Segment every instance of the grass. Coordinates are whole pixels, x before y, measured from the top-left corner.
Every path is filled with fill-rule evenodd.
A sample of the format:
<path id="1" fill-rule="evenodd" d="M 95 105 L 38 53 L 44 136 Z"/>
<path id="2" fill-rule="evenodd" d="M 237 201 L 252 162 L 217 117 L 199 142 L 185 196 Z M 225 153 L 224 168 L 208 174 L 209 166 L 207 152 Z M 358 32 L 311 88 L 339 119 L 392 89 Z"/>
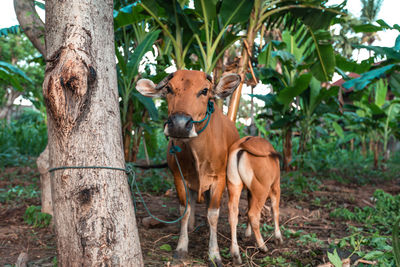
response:
<path id="1" fill-rule="evenodd" d="M 395 220 L 399 215 L 400 207 L 400 195 L 394 196 L 379 189 L 374 192 L 373 199 L 374 207 L 367 206 L 362 208 L 356 207 L 352 210 L 342 207 L 334 209 L 330 214 L 331 217 L 351 222 L 357 223 L 357 227 L 349 225 L 347 229 L 350 235 L 335 241 L 334 243 L 330 244 L 332 248 L 339 249 L 344 249 L 352 251 L 351 255 L 354 254 L 363 259 L 377 262 L 377 266 L 395 266 L 395 261 L 393 251 L 392 231 Z"/>

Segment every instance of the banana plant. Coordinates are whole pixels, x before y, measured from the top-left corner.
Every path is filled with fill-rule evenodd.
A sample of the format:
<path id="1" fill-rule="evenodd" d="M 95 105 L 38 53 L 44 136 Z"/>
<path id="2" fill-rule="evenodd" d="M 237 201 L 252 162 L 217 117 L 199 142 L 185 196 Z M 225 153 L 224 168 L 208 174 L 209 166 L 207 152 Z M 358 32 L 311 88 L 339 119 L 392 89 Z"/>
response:
<path id="1" fill-rule="evenodd" d="M 172 44 L 173 50 L 171 54 L 177 69 L 184 69 L 186 64 L 185 62 L 188 51 L 194 39 L 194 33 L 198 31 L 199 26 L 192 9 L 186 7 L 188 1 L 164 0 L 144 0 L 139 3 L 139 6 L 152 17 L 155 22 L 162 30 L 164 36 L 163 41 L 164 42 L 162 50 L 168 51 Z"/>
<path id="2" fill-rule="evenodd" d="M 200 18 L 202 19 L 202 26 L 199 31 L 194 33 L 194 36 L 197 42 L 202 60 L 202 68 L 206 73 L 210 74 L 216 66 L 217 62 L 228 48 L 232 46 L 235 42 L 241 38 L 239 31 L 243 29 L 239 25 L 248 21 L 253 4 L 253 0 L 217 0 L 213 1 L 205 0 L 198 0 L 194 2 L 195 4 L 195 10 Z"/>
<path id="3" fill-rule="evenodd" d="M 266 118 L 272 120 L 271 129 L 278 129 L 282 130 L 284 162 L 284 170 L 290 171 L 290 163 L 292 156 L 292 136 L 293 128 L 299 126 L 301 130 L 301 141 L 299 153 L 305 152 L 307 143 L 310 137 L 311 127 L 317 120 L 318 114 L 322 114 L 328 110 L 333 112 L 337 110 L 337 107 L 328 105 L 328 101 L 338 93 L 338 88 L 332 88 L 328 90 L 321 87 L 321 82 L 316 79 L 311 70 L 306 73 L 304 69 L 309 65 L 305 62 L 304 51 L 306 46 L 298 46 L 295 35 L 291 35 L 287 30 L 282 33 L 282 42 L 274 41 L 265 46 L 258 58 L 260 63 L 264 66 L 257 71 L 258 76 L 261 81 L 266 84 L 270 84 L 273 88 L 273 92 L 266 95 L 252 95 L 264 101 L 267 112 L 258 117 Z M 274 70 L 279 63 L 281 72 Z"/>
<path id="4" fill-rule="evenodd" d="M 142 15 L 143 10 L 142 7 L 135 5 L 128 5 L 114 12 L 115 28 L 115 51 L 117 59 L 117 67 L 118 89 L 121 100 L 120 102 L 121 108 L 121 118 L 123 134 L 124 152 L 126 161 L 135 161 L 136 157 L 144 130 L 143 124 L 149 117 L 156 121 L 158 116 L 157 110 L 152 100 L 143 96 L 137 92 L 135 88 L 136 82 L 139 78 L 139 68 L 144 59 L 146 53 L 153 51 L 153 47 L 161 31 L 151 27 L 148 30 L 149 25 L 147 21 L 148 17 Z"/>
<path id="5" fill-rule="evenodd" d="M 243 79 L 248 70 L 249 59 L 247 51 L 253 51 L 254 40 L 260 30 L 261 41 L 263 41 L 264 31 L 270 29 L 280 27 L 295 33 L 297 32 L 296 40 L 300 45 L 305 47 L 304 55 L 311 71 L 316 78 L 321 81 L 329 81 L 334 72 L 335 60 L 331 43 L 331 37 L 328 30 L 334 17 L 345 15 L 339 11 L 343 8 L 344 3 L 336 6 L 326 7 L 326 1 L 297 1 L 295 5 L 292 1 L 276 0 L 269 0 L 267 1 L 255 0 L 252 12 L 249 20 L 246 37 L 247 45 L 243 50 L 240 65 L 239 73 Z M 242 83 L 234 93 L 231 98 L 228 116 L 231 120 L 235 121 L 240 98 Z"/>

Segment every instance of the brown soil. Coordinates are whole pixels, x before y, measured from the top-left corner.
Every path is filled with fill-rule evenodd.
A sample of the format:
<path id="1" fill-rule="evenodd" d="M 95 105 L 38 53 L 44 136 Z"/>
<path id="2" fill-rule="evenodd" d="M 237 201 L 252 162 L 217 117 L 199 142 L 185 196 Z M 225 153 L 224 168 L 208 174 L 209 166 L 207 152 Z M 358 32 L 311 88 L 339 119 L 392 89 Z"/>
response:
<path id="1" fill-rule="evenodd" d="M 284 238 L 284 244 L 279 246 L 273 243 L 272 230 L 268 229 L 264 238 L 267 242 L 268 252 L 264 254 L 255 248 L 254 238 L 244 238 L 244 225 L 246 221 L 246 195 L 243 191 L 240 208 L 240 217 L 238 230 L 239 244 L 244 255 L 244 266 L 255 266 L 262 264 L 266 257 L 274 258 L 283 257 L 287 263 L 316 266 L 327 261 L 326 252 L 328 244 L 348 235 L 346 222 L 330 218 L 329 214 L 336 206 L 344 206 L 348 207 L 372 205 L 371 196 L 378 187 L 392 194 L 400 194 L 400 185 L 398 180 L 387 181 L 376 186 L 368 185 L 362 186 L 341 184 L 335 181 L 325 180 L 319 187 L 317 191 L 309 192 L 301 198 L 282 192 L 280 211 L 280 221 Z M 50 227 L 45 229 L 35 228 L 25 223 L 22 217 L 28 205 L 40 205 L 40 198 L 12 201 L 0 204 L 0 266 L 14 265 L 21 252 L 26 252 L 29 256 L 29 266 L 52 266 L 56 256 L 54 231 Z M 142 203 L 137 203 L 137 218 L 145 266 L 207 266 L 208 228 L 206 220 L 206 209 L 204 204 L 197 204 L 197 210 L 196 229 L 189 234 L 189 255 L 187 260 L 180 262 L 173 259 L 173 251 L 177 243 L 179 231 L 179 224 L 163 225 L 157 225 L 149 229 L 144 227 L 142 220 L 149 216 L 144 209 Z M 178 204 L 173 191 L 169 190 L 167 195 L 155 196 L 144 193 L 144 198 L 151 211 L 157 216 L 172 220 L 178 218 Z M 219 237 L 218 242 L 225 266 L 231 266 L 231 260 L 229 256 L 230 234 L 227 212 L 227 194 L 225 193 L 221 208 L 218 229 Z M 20 174 L 27 170 L 6 170 L 0 176 L 0 186 L 4 189 L 20 184 L 25 186 L 31 183 L 38 183 L 38 173 L 34 170 L 27 171 L 28 175 L 35 178 L 33 182 L 29 182 L 25 179 L 11 179 L 12 176 Z M 270 210 L 266 207 L 263 212 L 262 222 L 272 226 Z M 301 241 L 295 233 L 299 235 L 314 234 L 319 241 Z M 280 262 L 268 265 L 281 266 Z"/>

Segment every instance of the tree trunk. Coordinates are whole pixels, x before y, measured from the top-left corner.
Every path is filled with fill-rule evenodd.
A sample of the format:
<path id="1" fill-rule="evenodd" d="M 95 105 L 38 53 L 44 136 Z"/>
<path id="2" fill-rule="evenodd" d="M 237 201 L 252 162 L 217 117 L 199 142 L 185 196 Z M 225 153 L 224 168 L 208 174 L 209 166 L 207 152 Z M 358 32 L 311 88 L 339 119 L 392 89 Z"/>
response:
<path id="1" fill-rule="evenodd" d="M 258 28 L 258 26 L 261 9 L 260 7 L 261 3 L 260 1 L 256 1 L 251 15 L 247 32 L 247 39 L 246 37 L 247 46 L 243 45 L 242 53 L 239 65 L 239 69 L 238 73 L 241 77 L 241 82 L 238 87 L 231 96 L 230 101 L 228 113 L 227 115 L 230 120 L 234 122 L 236 121 L 237 114 L 241 96 L 241 93 L 247 71 L 249 65 L 250 57 L 249 53 L 251 53 L 253 47 L 254 41 Z"/>
<path id="2" fill-rule="evenodd" d="M 283 169 L 287 172 L 291 171 L 290 170 L 290 163 L 292 160 L 292 130 L 289 128 L 284 131 L 283 142 L 283 152 L 284 156 L 283 161 Z"/>
<path id="3" fill-rule="evenodd" d="M 379 161 L 379 154 L 378 141 L 373 141 L 373 145 L 374 161 L 374 169 L 378 169 Z"/>
<path id="4" fill-rule="evenodd" d="M 367 154 L 367 150 L 365 137 L 363 136 L 361 137 L 362 149 L 362 156 L 365 158 Z"/>
<path id="5" fill-rule="evenodd" d="M 13 106 L 13 104 L 16 98 L 18 98 L 21 94 L 22 96 L 22 92 L 17 91 L 12 89 L 13 88 L 5 88 L 6 92 L 5 96 L 6 100 L 3 106 L 4 107 L 0 107 L 0 119 L 8 118 L 7 117 L 8 115 Z"/>
<path id="6" fill-rule="evenodd" d="M 118 107 L 118 95 L 114 51 L 113 0 L 64 1 L 46 0 L 46 43 L 48 59 L 43 89 L 48 115 L 49 153 L 51 167 L 72 166 L 99 166 L 124 168 L 120 114 Z M 92 168 L 86 169 L 58 169 L 51 173 L 51 181 L 54 210 L 54 219 L 57 237 L 58 266 L 143 266 L 142 258 L 133 206 L 125 171 Z"/>
<path id="7" fill-rule="evenodd" d="M 52 201 L 51 186 L 50 173 L 48 172 L 49 168 L 49 148 L 47 145 L 44 151 L 43 151 L 37 159 L 36 163 L 40 174 L 41 194 L 41 212 L 49 214 L 53 216 L 53 206 Z"/>
<path id="8" fill-rule="evenodd" d="M 16 13 L 17 18 L 22 29 L 34 46 L 43 56 L 46 60 L 46 52 L 44 39 L 45 31 L 45 26 L 43 22 L 38 15 L 35 9 L 35 5 L 33 0 L 14 0 L 14 9 Z"/>

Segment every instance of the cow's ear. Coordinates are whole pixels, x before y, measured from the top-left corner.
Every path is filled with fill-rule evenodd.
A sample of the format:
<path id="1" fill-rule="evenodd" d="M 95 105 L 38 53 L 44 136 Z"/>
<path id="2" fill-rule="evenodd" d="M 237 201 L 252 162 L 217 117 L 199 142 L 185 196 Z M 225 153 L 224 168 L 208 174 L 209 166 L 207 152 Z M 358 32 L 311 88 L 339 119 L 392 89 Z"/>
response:
<path id="1" fill-rule="evenodd" d="M 214 90 L 214 95 L 220 98 L 224 98 L 228 96 L 233 93 L 236 88 L 237 88 L 241 81 L 241 79 L 240 75 L 231 73 L 233 74 L 228 74 L 223 76 L 215 87 Z"/>
<path id="2" fill-rule="evenodd" d="M 147 79 L 141 79 L 137 82 L 136 87 L 136 88 L 142 95 L 147 96 L 154 97 L 161 96 L 162 94 L 162 90 L 158 90 L 157 91 L 156 86 L 151 80 Z"/>
<path id="3" fill-rule="evenodd" d="M 138 81 L 136 85 L 136 89 L 143 95 L 153 97 L 164 97 L 166 93 L 166 86 L 171 79 L 173 78 L 174 74 L 175 73 L 171 73 L 161 81 L 159 82 L 157 86 L 150 80 L 146 79 L 142 79 Z"/>

